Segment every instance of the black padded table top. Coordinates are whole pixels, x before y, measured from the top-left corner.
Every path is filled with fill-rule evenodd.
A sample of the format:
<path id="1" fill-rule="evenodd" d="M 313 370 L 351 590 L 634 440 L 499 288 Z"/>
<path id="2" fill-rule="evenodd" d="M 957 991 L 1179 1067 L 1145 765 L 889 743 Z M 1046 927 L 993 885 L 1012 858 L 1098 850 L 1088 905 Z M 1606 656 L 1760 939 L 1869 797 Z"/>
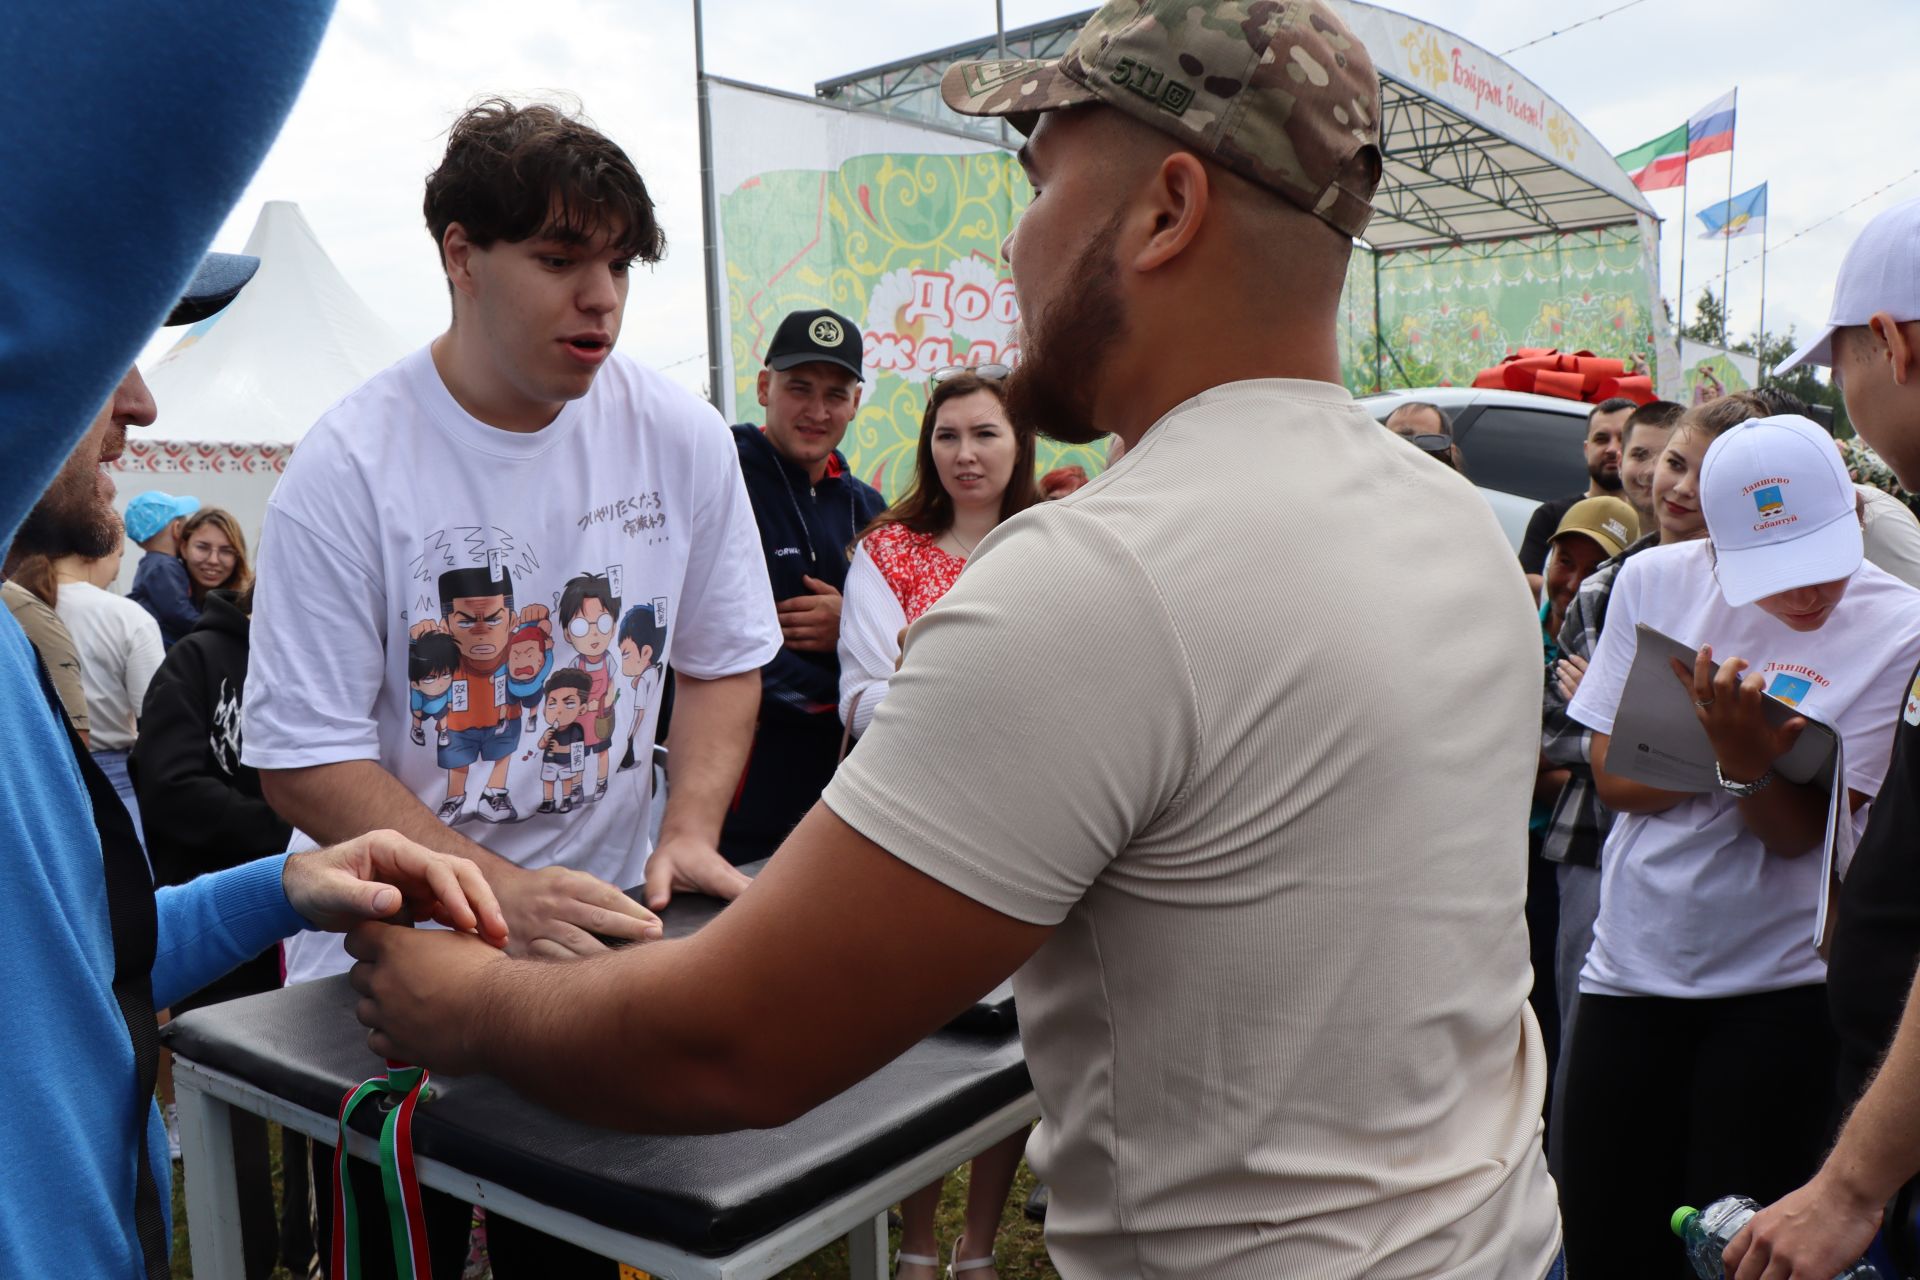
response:
<path id="1" fill-rule="evenodd" d="M 417 1154 L 609 1227 L 709 1257 L 731 1253 L 976 1123 L 1026 1093 L 1031 1087 L 1016 1034 L 995 1018 L 976 1031 L 966 1019 L 920 1044 L 870 1078 L 781 1129 L 698 1137 L 639 1136 L 604 1130 L 558 1116 L 487 1077 L 433 1080 L 433 1097 L 416 1112 L 414 1135 Z M 162 1038 L 175 1053 L 322 1115 L 334 1115 L 347 1089 L 384 1069 L 353 1015 L 355 996 L 343 976 L 196 1010 L 168 1023 Z M 689 894 L 663 914 L 668 936 L 684 936 L 717 913 L 723 904 Z M 370 1103 L 355 1116 L 355 1128 L 374 1133 L 381 1118 Z"/>

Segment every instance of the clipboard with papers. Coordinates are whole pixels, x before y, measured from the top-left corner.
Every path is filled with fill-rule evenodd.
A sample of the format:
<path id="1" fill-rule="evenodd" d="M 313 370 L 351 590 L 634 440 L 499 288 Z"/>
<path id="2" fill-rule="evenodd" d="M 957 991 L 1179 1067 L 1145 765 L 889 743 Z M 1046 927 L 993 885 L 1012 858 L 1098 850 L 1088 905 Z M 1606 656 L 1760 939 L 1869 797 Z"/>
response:
<path id="1" fill-rule="evenodd" d="M 1645 624 L 1636 625 L 1636 652 L 1615 715 L 1605 766 L 1609 773 L 1650 786 L 1675 792 L 1718 793 L 1716 757 L 1687 687 L 1677 680 L 1670 665 L 1674 659 L 1690 670 L 1698 658 L 1695 649 Z M 1823 870 L 1814 934 L 1815 947 L 1824 946 L 1831 886 L 1852 858 L 1854 829 L 1845 780 L 1841 736 L 1831 726 L 1768 694 L 1763 711 L 1775 726 L 1798 716 L 1808 723 L 1792 748 L 1772 765 L 1776 773 L 1789 781 L 1821 787 L 1828 795 L 1826 830 L 1822 852 Z"/>

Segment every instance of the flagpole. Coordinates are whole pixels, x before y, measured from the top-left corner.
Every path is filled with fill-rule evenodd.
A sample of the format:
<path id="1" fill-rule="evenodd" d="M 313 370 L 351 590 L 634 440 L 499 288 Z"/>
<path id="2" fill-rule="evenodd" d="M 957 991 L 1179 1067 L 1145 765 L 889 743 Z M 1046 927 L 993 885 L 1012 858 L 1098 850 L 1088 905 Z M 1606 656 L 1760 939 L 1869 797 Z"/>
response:
<path id="1" fill-rule="evenodd" d="M 1761 360 L 1759 375 L 1762 385 L 1766 381 L 1768 369 L 1765 363 L 1766 355 L 1765 345 L 1766 333 L 1764 325 L 1767 245 L 1767 224 L 1763 218 L 1762 227 L 1763 238 L 1760 265 L 1759 327 L 1756 344 Z"/>
<path id="2" fill-rule="evenodd" d="M 1688 188 L 1690 177 L 1690 153 L 1683 167 L 1681 230 L 1679 272 L 1677 330 L 1684 330 L 1687 324 L 1686 309 L 1687 301 L 1685 293 L 1685 247 L 1690 235 L 1690 227 L 1688 221 Z M 1683 335 L 1677 334 L 1677 338 L 1683 341 Z"/>
<path id="3" fill-rule="evenodd" d="M 723 327 L 717 216 L 717 194 L 715 189 L 710 101 L 704 58 L 704 32 L 701 0 L 692 0 L 696 69 L 698 137 L 702 196 L 702 222 L 707 310 L 709 401 L 725 415 L 726 397 L 722 382 L 722 344 L 727 340 Z"/>
<path id="4" fill-rule="evenodd" d="M 1722 311 L 1721 347 L 1728 348 L 1729 301 L 1728 296 L 1728 277 L 1730 273 L 1730 237 L 1723 232 L 1723 264 L 1721 305 Z M 1731 206 L 1734 194 L 1734 173 L 1737 142 L 1737 85 L 1734 91 L 1734 113 L 1736 136 L 1729 148 L 1728 201 L 1727 209 L 1730 221 L 1732 212 Z"/>
<path id="5" fill-rule="evenodd" d="M 1003 62 L 1007 60 L 1005 33 L 1003 0 L 995 0 L 996 20 L 996 57 Z M 1008 122 L 1004 114 L 998 120 L 1000 140 L 1003 146 L 1010 145 L 1010 139 Z"/>

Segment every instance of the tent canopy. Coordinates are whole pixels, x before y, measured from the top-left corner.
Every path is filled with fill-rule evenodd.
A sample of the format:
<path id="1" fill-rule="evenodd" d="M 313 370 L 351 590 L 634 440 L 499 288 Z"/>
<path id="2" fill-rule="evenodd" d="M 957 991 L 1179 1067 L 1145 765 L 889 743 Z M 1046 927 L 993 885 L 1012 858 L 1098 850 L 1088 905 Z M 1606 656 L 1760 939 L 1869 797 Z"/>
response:
<path id="1" fill-rule="evenodd" d="M 258 446 L 291 446 L 332 403 L 405 353 L 409 346 L 345 281 L 296 205 L 287 201 L 271 201 L 264 205 L 243 252 L 261 258 L 260 270 L 230 307 L 190 328 L 145 374 L 160 411 L 155 427 L 141 434 L 141 441 Z"/>
<path id="2" fill-rule="evenodd" d="M 1455 244 L 1621 224 L 1656 215 L 1611 155 L 1570 113 L 1499 57 L 1450 32 L 1359 0 L 1331 0 L 1373 56 L 1382 79 L 1384 175 L 1366 242 L 1377 251 Z M 1000 122 L 959 116 L 946 108 L 937 91 L 942 73 L 955 61 L 999 56 L 1000 38 L 989 37 L 827 81 L 815 87 L 821 98 L 999 139 Z M 1086 11 L 1004 33 L 1005 57 L 1060 57 L 1093 10 Z"/>

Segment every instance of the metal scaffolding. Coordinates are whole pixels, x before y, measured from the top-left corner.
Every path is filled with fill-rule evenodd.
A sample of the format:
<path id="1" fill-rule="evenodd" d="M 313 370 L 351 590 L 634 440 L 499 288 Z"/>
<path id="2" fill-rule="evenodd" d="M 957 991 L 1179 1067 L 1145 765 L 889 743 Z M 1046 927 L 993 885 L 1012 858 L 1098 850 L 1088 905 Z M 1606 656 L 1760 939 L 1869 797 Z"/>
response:
<path id="1" fill-rule="evenodd" d="M 1377 250 L 1453 245 L 1630 223 L 1651 212 L 1556 161 L 1468 117 L 1412 81 L 1382 67 L 1382 145 L 1384 172 L 1366 242 Z M 885 113 L 998 141 L 999 122 L 957 115 L 941 102 L 938 83 L 953 62 L 999 56 L 1000 38 L 992 35 L 817 84 L 816 95 L 844 106 Z M 1093 10 L 1005 32 L 1006 57 L 1048 59 L 1062 55 Z"/>
<path id="2" fill-rule="evenodd" d="M 999 124 L 993 120 L 959 115 L 946 107 L 939 94 L 939 83 L 946 69 L 955 62 L 996 57 L 1046 59 L 1061 57 L 1094 10 L 1089 9 L 1060 18 L 1004 32 L 1004 55 L 1000 36 L 996 34 L 816 84 L 816 96 L 846 106 L 874 111 L 953 129 L 991 140 L 1000 140 Z"/>

